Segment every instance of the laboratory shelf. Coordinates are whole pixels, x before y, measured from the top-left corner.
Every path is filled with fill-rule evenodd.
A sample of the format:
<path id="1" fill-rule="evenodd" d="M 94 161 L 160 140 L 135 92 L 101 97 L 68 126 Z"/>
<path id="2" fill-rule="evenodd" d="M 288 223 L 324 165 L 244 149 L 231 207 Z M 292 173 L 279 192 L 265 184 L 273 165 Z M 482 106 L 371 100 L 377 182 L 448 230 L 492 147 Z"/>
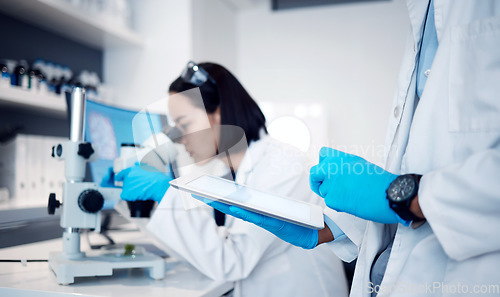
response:
<path id="1" fill-rule="evenodd" d="M 40 112 L 54 116 L 64 118 L 66 115 L 66 104 L 63 96 L 49 95 L 45 95 L 33 92 L 32 91 L 16 87 L 0 87 L 0 106 L 14 106 L 33 111 Z"/>
<path id="2" fill-rule="evenodd" d="M 47 115 L 58 118 L 66 118 L 67 114 L 66 109 L 67 109 L 65 99 L 62 95 L 48 94 L 47 95 L 34 92 L 18 87 L 0 86 L 0 108 L 4 106 L 11 106 Z M 103 102 L 96 99 L 90 99 L 112 107 L 138 112 L 144 110 L 135 106 L 129 106 L 113 102 Z M 157 106 L 152 106 L 148 107 L 147 111 L 156 114 L 165 114 L 166 110 L 166 106 L 161 105 Z"/>
<path id="3" fill-rule="evenodd" d="M 137 47 L 141 47 L 143 43 L 142 39 L 133 31 L 126 27 L 113 22 L 107 17 L 97 13 L 91 14 L 75 7 L 69 3 L 63 0 L 0 0 L 0 11 L 29 23 L 39 26 L 45 29 L 86 45 L 99 49 L 103 49 L 128 46 Z"/>

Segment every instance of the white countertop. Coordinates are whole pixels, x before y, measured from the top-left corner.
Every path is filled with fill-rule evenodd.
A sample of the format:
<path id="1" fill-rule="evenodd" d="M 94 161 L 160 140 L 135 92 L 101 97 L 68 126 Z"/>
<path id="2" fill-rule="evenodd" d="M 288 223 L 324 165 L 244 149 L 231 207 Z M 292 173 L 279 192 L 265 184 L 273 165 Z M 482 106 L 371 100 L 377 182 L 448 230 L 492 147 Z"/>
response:
<path id="1" fill-rule="evenodd" d="M 58 285 L 54 274 L 50 269 L 47 262 L 30 262 L 25 264 L 0 262 L 0 296 L 4 297 L 11 296 L 83 296 L 117 296 L 121 297 L 134 296 L 157 296 L 202 297 L 220 296 L 233 288 L 234 284 L 230 282 L 214 281 L 203 275 L 190 265 L 172 258 L 166 258 L 166 277 L 162 280 L 154 280 L 148 277 L 146 271 L 142 269 L 126 269 L 114 271 L 113 276 L 77 278 L 75 283 L 67 286 Z M 48 259 L 49 252 L 61 251 L 62 247 L 61 238 L 47 241 L 0 249 L 0 259 Z M 148 242 L 148 239 L 137 232 L 116 232 L 111 234 L 114 240 L 121 243 L 132 242 Z M 81 241 L 82 251 L 88 250 L 88 245 L 83 235 Z M 95 234 L 91 236 L 93 245 L 99 239 L 99 235 Z"/>

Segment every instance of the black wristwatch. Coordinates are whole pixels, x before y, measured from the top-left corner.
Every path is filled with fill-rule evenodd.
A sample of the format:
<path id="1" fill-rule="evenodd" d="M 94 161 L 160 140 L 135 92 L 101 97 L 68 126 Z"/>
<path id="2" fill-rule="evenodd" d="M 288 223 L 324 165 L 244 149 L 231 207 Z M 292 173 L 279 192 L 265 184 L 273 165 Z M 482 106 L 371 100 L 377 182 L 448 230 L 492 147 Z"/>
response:
<path id="1" fill-rule="evenodd" d="M 419 183 L 421 175 L 413 174 L 405 174 L 397 177 L 389 186 L 386 191 L 389 204 L 390 208 L 396 212 L 402 219 L 413 222 L 422 221 L 423 219 L 417 217 L 410 211 L 410 207 L 412 200 L 416 197 L 418 193 Z"/>

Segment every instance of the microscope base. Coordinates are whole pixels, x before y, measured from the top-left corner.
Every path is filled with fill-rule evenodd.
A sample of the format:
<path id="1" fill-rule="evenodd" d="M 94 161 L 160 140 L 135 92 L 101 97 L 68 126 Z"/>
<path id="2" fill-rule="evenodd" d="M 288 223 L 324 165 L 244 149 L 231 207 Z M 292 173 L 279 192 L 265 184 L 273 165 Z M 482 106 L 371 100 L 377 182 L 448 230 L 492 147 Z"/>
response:
<path id="1" fill-rule="evenodd" d="M 153 279 L 158 280 L 165 278 L 165 259 L 149 253 L 142 254 L 131 257 L 116 257 L 112 255 L 96 252 L 95 254 L 84 256 L 79 259 L 68 259 L 62 252 L 53 253 L 49 255 L 49 265 L 55 274 L 58 283 L 62 285 L 68 285 L 74 283 L 74 277 L 108 276 L 112 275 L 114 269 L 143 268 L 149 269 L 149 276 Z"/>

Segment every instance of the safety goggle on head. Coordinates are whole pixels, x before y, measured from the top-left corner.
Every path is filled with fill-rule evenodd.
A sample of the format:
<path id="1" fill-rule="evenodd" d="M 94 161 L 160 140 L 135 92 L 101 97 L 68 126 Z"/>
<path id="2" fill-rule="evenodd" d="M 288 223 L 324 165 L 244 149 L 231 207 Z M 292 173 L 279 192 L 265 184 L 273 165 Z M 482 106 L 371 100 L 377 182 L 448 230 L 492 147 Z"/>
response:
<path id="1" fill-rule="evenodd" d="M 180 77 L 186 82 L 190 83 L 198 87 L 199 87 L 204 84 L 207 80 L 214 84 L 215 85 L 216 84 L 214 79 L 210 76 L 206 70 L 199 66 L 194 62 L 190 60 L 187 64 Z"/>

